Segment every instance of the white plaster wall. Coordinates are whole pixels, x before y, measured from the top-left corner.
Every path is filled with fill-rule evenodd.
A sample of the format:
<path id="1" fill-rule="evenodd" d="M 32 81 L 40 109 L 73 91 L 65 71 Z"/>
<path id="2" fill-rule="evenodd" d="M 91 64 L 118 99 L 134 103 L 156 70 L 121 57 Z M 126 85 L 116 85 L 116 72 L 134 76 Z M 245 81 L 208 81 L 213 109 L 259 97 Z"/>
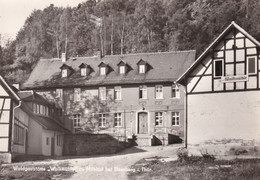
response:
<path id="1" fill-rule="evenodd" d="M 212 94 L 208 94 L 188 95 L 188 144 L 195 144 L 202 143 L 208 140 L 236 139 L 251 140 L 260 140 L 260 91 L 250 91 L 248 92 L 217 93 Z"/>
<path id="2" fill-rule="evenodd" d="M 51 139 L 53 136 L 54 135 L 50 132 L 45 130 L 43 130 L 42 135 L 42 155 L 49 156 L 51 156 Z M 46 141 L 47 137 L 49 137 L 49 143 L 47 146 Z"/>
<path id="3" fill-rule="evenodd" d="M 42 130 L 43 132 L 41 125 L 40 125 L 36 122 L 34 120 L 30 119 L 29 125 L 28 138 L 28 154 L 37 155 L 41 155 L 42 153 L 42 140 L 41 138 L 42 134 Z"/>
<path id="4" fill-rule="evenodd" d="M 9 138 L 0 138 L 0 142 L 1 146 L 0 147 L 0 151 L 5 152 L 9 151 L 8 150 L 8 144 Z"/>

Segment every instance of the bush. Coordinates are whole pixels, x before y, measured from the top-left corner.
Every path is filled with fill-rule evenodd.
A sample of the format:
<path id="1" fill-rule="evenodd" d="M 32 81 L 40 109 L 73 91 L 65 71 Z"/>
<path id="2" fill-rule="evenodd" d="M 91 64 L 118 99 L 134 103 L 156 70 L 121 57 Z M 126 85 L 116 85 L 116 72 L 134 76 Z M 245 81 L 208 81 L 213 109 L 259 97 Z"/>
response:
<path id="1" fill-rule="evenodd" d="M 179 148 L 177 151 L 178 160 L 181 162 L 186 161 L 189 159 L 188 152 L 189 151 L 185 148 Z"/>

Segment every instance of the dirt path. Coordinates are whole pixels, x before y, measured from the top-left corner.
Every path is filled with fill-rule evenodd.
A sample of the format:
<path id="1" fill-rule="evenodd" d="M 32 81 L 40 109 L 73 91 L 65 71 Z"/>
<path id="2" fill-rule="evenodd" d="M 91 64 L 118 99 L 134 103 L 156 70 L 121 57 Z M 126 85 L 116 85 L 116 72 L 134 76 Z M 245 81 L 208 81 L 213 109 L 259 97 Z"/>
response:
<path id="1" fill-rule="evenodd" d="M 168 146 L 164 147 L 160 146 L 161 147 L 151 147 L 139 148 L 133 147 L 122 152 L 114 155 L 108 156 L 88 158 L 82 159 L 83 158 L 69 160 L 70 165 L 76 168 L 76 173 L 69 179 L 76 180 L 97 180 L 101 179 L 110 180 L 123 180 L 127 179 L 127 175 L 128 171 L 134 171 L 129 167 L 138 161 L 143 158 L 153 157 L 156 156 L 162 157 L 177 158 L 176 151 L 180 146 Z M 144 171 L 148 169 L 142 169 Z"/>

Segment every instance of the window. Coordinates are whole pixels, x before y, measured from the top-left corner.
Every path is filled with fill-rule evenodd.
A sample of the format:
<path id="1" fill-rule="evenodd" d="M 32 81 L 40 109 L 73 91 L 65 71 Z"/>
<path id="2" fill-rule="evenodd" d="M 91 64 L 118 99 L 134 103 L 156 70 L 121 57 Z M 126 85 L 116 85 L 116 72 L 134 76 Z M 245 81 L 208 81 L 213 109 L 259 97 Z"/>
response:
<path id="1" fill-rule="evenodd" d="M 121 113 L 115 113 L 114 116 L 114 121 L 115 127 L 121 127 L 122 125 L 122 118 Z"/>
<path id="2" fill-rule="evenodd" d="M 84 68 L 79 69 L 81 70 L 81 76 L 86 76 L 87 74 L 87 70 L 88 69 Z"/>
<path id="3" fill-rule="evenodd" d="M 39 115 L 40 111 L 40 105 L 38 104 L 36 105 L 37 109 L 36 113 L 38 113 Z"/>
<path id="4" fill-rule="evenodd" d="M 143 85 L 144 86 L 140 86 L 139 89 L 139 99 L 147 99 L 147 86 Z"/>
<path id="5" fill-rule="evenodd" d="M 172 87 L 172 98 L 180 98 L 180 92 L 179 88 L 175 83 Z"/>
<path id="6" fill-rule="evenodd" d="M 100 67 L 100 75 L 106 75 L 106 67 Z"/>
<path id="7" fill-rule="evenodd" d="M 145 65 L 139 65 L 139 73 L 145 73 Z"/>
<path id="8" fill-rule="evenodd" d="M 257 62 L 256 64 L 256 58 L 254 57 L 248 57 L 247 60 L 247 73 L 250 74 L 256 74 L 257 68 L 256 70 L 257 65 L 256 67 Z"/>
<path id="9" fill-rule="evenodd" d="M 44 115 L 49 116 L 49 109 L 50 108 L 46 107 L 46 114 Z"/>
<path id="10" fill-rule="evenodd" d="M 116 86 L 115 89 L 115 100 L 121 100 L 121 86 Z"/>
<path id="11" fill-rule="evenodd" d="M 156 85 L 155 88 L 155 98 L 158 99 L 163 99 L 163 86 L 161 85 Z"/>
<path id="12" fill-rule="evenodd" d="M 37 113 L 37 106 L 34 102 L 33 105 L 33 113 Z"/>
<path id="13" fill-rule="evenodd" d="M 99 87 L 99 96 L 100 100 L 106 100 L 106 87 Z"/>
<path id="14" fill-rule="evenodd" d="M 62 77 L 67 77 L 67 73 L 68 75 L 67 71 L 68 73 L 67 69 L 62 69 Z"/>
<path id="15" fill-rule="evenodd" d="M 106 125 L 106 114 L 99 114 L 99 127 L 105 127 Z"/>
<path id="16" fill-rule="evenodd" d="M 56 139 L 57 146 L 61 146 L 62 144 L 62 135 L 57 135 L 57 141 Z"/>
<path id="17" fill-rule="evenodd" d="M 178 112 L 172 112 L 172 125 L 175 126 L 179 126 L 180 124 L 180 113 Z"/>
<path id="18" fill-rule="evenodd" d="M 80 101 L 81 97 L 81 88 L 74 88 L 74 101 Z"/>
<path id="19" fill-rule="evenodd" d="M 215 60 L 214 63 L 214 77 L 219 77 L 223 76 L 223 60 Z"/>
<path id="20" fill-rule="evenodd" d="M 56 94 L 58 98 L 62 98 L 63 94 L 63 89 L 56 89 Z"/>
<path id="21" fill-rule="evenodd" d="M 14 143 L 17 144 L 24 145 L 25 134 L 25 130 L 22 126 L 17 120 L 15 120 L 14 129 Z"/>
<path id="22" fill-rule="evenodd" d="M 81 115 L 79 114 L 74 114 L 73 117 L 73 127 L 75 128 L 79 128 L 80 126 Z"/>
<path id="23" fill-rule="evenodd" d="M 46 140 L 46 145 L 49 145 L 49 137 L 47 137 Z"/>
<path id="24" fill-rule="evenodd" d="M 126 70 L 125 66 L 120 66 L 119 70 L 120 72 L 120 74 L 125 74 L 125 68 Z"/>
<path id="25" fill-rule="evenodd" d="M 155 125 L 158 126 L 162 126 L 163 124 L 162 125 L 163 119 L 163 112 L 155 112 Z"/>

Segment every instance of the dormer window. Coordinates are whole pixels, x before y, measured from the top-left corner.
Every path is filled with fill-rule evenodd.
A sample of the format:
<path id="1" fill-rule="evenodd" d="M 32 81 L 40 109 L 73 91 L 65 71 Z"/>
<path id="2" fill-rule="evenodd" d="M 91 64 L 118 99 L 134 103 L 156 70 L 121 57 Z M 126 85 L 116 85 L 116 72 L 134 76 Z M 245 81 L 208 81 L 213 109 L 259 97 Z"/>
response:
<path id="1" fill-rule="evenodd" d="M 138 70 L 139 74 L 143 74 L 147 72 L 147 69 L 148 65 L 146 61 L 145 63 L 145 61 L 141 59 L 137 64 L 138 66 Z"/>
<path id="2" fill-rule="evenodd" d="M 102 62 L 99 64 L 100 72 L 101 77 L 102 76 L 107 74 L 108 70 L 108 65 Z"/>
<path id="3" fill-rule="evenodd" d="M 83 63 L 79 66 L 80 70 L 81 76 L 86 76 L 90 73 L 90 69 L 89 65 L 88 65 L 84 63 Z"/>
<path id="4" fill-rule="evenodd" d="M 73 69 L 69 66 L 65 64 L 64 64 L 60 67 L 61 71 L 61 76 L 62 78 L 67 77 L 69 76 Z"/>
<path id="5" fill-rule="evenodd" d="M 127 65 L 124 61 L 120 61 L 118 64 L 119 70 L 119 74 L 126 74 L 127 69 Z"/>

